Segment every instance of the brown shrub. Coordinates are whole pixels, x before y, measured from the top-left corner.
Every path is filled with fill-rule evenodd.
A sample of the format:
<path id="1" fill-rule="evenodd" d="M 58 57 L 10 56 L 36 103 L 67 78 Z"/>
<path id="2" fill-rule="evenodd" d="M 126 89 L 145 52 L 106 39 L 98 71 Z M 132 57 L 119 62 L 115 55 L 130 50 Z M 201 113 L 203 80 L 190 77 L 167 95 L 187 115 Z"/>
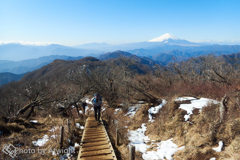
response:
<path id="1" fill-rule="evenodd" d="M 208 160 L 213 157 L 217 157 L 216 156 L 214 152 L 211 147 L 205 147 L 204 149 L 200 149 L 196 147 L 192 147 L 194 148 L 185 148 L 184 150 L 180 150 L 175 153 L 173 157 L 174 159 L 179 160 Z"/>

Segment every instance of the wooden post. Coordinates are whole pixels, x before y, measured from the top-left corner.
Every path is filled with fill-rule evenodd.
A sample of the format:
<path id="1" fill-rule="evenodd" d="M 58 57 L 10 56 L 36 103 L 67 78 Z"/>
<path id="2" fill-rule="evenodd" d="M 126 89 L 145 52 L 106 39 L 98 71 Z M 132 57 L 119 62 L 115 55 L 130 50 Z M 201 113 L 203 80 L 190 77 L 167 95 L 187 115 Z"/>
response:
<path id="1" fill-rule="evenodd" d="M 129 160 L 135 160 L 135 146 L 132 146 L 132 144 L 129 148 Z"/>
<path id="2" fill-rule="evenodd" d="M 110 115 L 107 114 L 107 119 L 109 125 L 110 123 Z"/>
<path id="3" fill-rule="evenodd" d="M 116 146 L 120 145 L 119 144 L 119 134 L 118 136 L 119 129 L 117 127 L 116 132 Z"/>
<path id="4" fill-rule="evenodd" d="M 73 117 L 73 126 L 76 126 L 75 117 Z"/>
<path id="5" fill-rule="evenodd" d="M 67 120 L 68 132 L 70 132 L 71 127 L 70 124 L 71 126 L 70 121 L 68 118 Z"/>
<path id="6" fill-rule="evenodd" d="M 64 128 L 65 127 L 61 126 L 60 134 L 61 136 L 60 145 L 60 149 L 64 148 L 63 147 L 63 142 L 64 136 L 63 138 L 64 134 Z"/>
<path id="7" fill-rule="evenodd" d="M 80 113 L 79 112 L 78 105 L 79 104 L 75 103 L 75 107 L 76 107 L 79 118 L 80 118 Z"/>

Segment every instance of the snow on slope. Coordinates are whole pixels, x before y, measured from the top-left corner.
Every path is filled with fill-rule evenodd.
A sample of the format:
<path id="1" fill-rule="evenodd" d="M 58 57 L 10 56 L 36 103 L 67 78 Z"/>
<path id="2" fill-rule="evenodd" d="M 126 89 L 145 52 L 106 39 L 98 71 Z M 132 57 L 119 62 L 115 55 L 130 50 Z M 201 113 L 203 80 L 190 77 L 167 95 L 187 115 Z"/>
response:
<path id="1" fill-rule="evenodd" d="M 141 127 L 142 128 L 139 128 L 135 131 L 129 131 L 129 137 L 128 137 L 131 142 L 130 141 L 129 145 L 134 145 L 136 150 L 137 151 L 141 151 L 139 152 L 145 153 L 149 147 L 145 142 L 151 141 L 150 140 L 148 136 L 145 136 L 145 131 L 146 133 L 147 128 L 145 123 L 143 123 Z"/>
<path id="2" fill-rule="evenodd" d="M 164 157 L 165 157 L 170 160 L 174 159 L 172 157 L 176 151 L 181 150 L 179 149 L 184 149 L 184 146 L 180 147 L 179 147 L 174 143 L 171 141 L 174 139 L 170 139 L 166 141 L 162 141 L 158 143 L 154 143 L 154 142 L 150 140 L 148 136 L 145 136 L 145 133 L 147 129 L 146 124 L 143 123 L 142 126 L 135 131 L 129 131 L 129 135 L 128 136 L 130 141 L 129 145 L 131 145 L 135 146 L 135 150 L 140 152 L 143 154 L 142 157 L 142 158 L 147 160 L 164 159 Z M 152 144 L 157 144 L 157 151 L 147 151 L 148 148 L 151 147 Z M 150 146 L 146 144 L 147 142 L 151 142 Z"/>
<path id="3" fill-rule="evenodd" d="M 173 160 L 172 156 L 173 156 L 176 151 L 177 153 L 177 151 L 185 148 L 185 146 L 179 147 L 174 143 L 171 141 L 173 140 L 171 137 L 171 139 L 164 141 L 159 142 L 161 143 L 157 143 L 157 151 L 149 151 L 143 154 L 143 159 L 148 159 L 146 160 L 155 159 L 153 160 L 158 159 L 165 159 L 165 158 L 169 160 Z"/>
<path id="4" fill-rule="evenodd" d="M 48 135 L 44 135 L 42 139 L 38 139 L 37 141 L 32 141 L 33 145 L 36 146 L 44 146 L 47 141 L 49 140 L 49 136 Z"/>
<path id="5" fill-rule="evenodd" d="M 138 110 L 140 107 L 141 109 L 142 104 L 137 104 L 133 106 L 128 108 L 128 112 L 124 115 L 127 116 L 131 117 L 130 118 L 134 117 L 134 116 Z"/>
<path id="6" fill-rule="evenodd" d="M 186 122 L 187 120 L 188 122 L 188 118 L 189 119 L 191 114 L 193 114 L 193 110 L 196 109 L 202 109 L 204 107 L 209 105 L 210 104 L 218 104 L 219 102 L 215 100 L 206 98 L 203 98 L 197 99 L 193 97 L 179 97 L 179 98 L 174 101 L 176 101 L 191 100 L 191 104 L 181 104 L 179 108 L 180 108 L 187 111 L 187 115 L 184 116 Z"/>
<path id="7" fill-rule="evenodd" d="M 223 143 L 222 141 L 219 141 L 219 146 L 215 148 L 211 148 L 217 152 L 221 152 L 222 151 Z"/>
<path id="8" fill-rule="evenodd" d="M 179 40 L 178 38 L 169 33 L 167 33 L 163 35 L 150 40 L 147 42 L 162 42 L 168 40 L 168 39 Z"/>
<path id="9" fill-rule="evenodd" d="M 166 158 L 170 160 L 174 159 L 172 157 L 177 151 L 185 148 L 185 146 L 179 147 L 174 143 L 172 142 L 173 138 L 165 141 L 161 141 L 160 143 L 153 143 L 155 142 L 150 140 L 148 136 L 144 136 L 147 129 L 146 124 L 142 124 L 141 128 L 139 128 L 135 131 L 128 131 L 129 133 L 128 137 L 130 142 L 129 145 L 134 145 L 136 149 L 136 151 L 140 151 L 142 154 L 143 159 L 151 160 L 152 159 L 164 159 Z M 210 104 L 218 104 L 219 102 L 215 100 L 206 98 L 202 98 L 198 99 L 194 97 L 180 97 L 175 100 L 176 101 L 187 101 L 187 100 L 191 102 L 190 104 L 181 104 L 179 108 L 183 109 L 187 111 L 187 115 L 185 115 L 185 120 L 187 121 L 195 108 L 200 109 Z M 163 105 L 167 104 L 166 100 L 161 101 L 163 102 L 159 106 L 153 107 L 152 107 L 148 110 L 149 114 L 149 121 L 153 121 L 151 114 L 155 114 L 159 112 Z M 219 145 L 217 148 L 213 148 L 216 152 L 220 152 L 222 148 L 223 144 L 220 140 Z M 147 151 L 151 146 L 153 144 L 157 144 L 157 151 Z M 149 144 L 150 141 L 151 145 L 146 145 Z"/>
<path id="10" fill-rule="evenodd" d="M 155 107 L 151 107 L 148 111 L 149 115 L 149 120 L 150 122 L 154 122 L 152 114 L 157 114 L 159 111 L 163 106 L 164 105 L 168 102 L 167 101 L 163 99 L 161 104 L 160 105 Z"/>

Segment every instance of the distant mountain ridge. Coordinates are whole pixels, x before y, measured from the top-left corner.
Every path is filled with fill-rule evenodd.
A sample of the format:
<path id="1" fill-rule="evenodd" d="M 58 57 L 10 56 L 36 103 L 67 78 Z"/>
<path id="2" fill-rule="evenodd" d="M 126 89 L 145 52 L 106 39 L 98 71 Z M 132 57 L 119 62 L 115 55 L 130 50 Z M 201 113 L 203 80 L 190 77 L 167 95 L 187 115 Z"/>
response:
<path id="1" fill-rule="evenodd" d="M 121 56 L 126 57 L 128 57 L 132 55 L 132 54 L 129 53 L 124 51 L 118 50 L 114 52 L 108 52 L 97 57 L 99 58 L 97 59 L 104 60 L 116 58 L 120 58 Z"/>
<path id="2" fill-rule="evenodd" d="M 21 79 L 24 75 L 25 74 L 15 74 L 7 72 L 5 73 L 0 73 L 0 86 L 1 86 L 8 83 L 13 81 L 17 81 Z"/>
<path id="3" fill-rule="evenodd" d="M 171 52 L 173 53 L 174 50 L 178 50 L 180 52 L 184 55 L 189 54 L 189 57 L 211 54 L 218 56 L 223 54 L 227 54 L 236 53 L 240 52 L 240 45 L 215 45 L 191 42 L 183 39 L 178 38 L 173 35 L 169 33 L 163 35 L 143 42 L 130 43 L 120 44 L 94 43 L 90 43 L 71 47 L 60 45 L 55 44 L 44 46 L 37 46 L 14 44 L 8 44 L 0 45 L 0 60 L 7 60 L 26 59 L 32 59 L 38 57 L 54 55 L 60 55 L 75 56 L 73 57 L 80 56 L 90 56 L 97 57 L 101 54 L 108 52 L 113 52 L 119 50 L 131 53 L 132 54 L 143 57 L 150 57 L 158 54 L 168 54 Z M 173 54 L 175 57 L 177 55 Z"/>
<path id="4" fill-rule="evenodd" d="M 71 60 L 76 60 L 84 58 L 81 56 L 77 57 L 73 57 L 62 55 L 52 55 L 50 56 L 46 56 L 35 59 L 31 59 L 20 61 L 7 61 L 1 60 L 0 63 L 1 67 L 0 69 L 0 73 L 5 72 L 10 72 L 16 74 L 20 74 L 28 72 L 41 68 L 41 67 L 50 63 L 54 60 L 56 59 Z"/>
<path id="5" fill-rule="evenodd" d="M 24 45 L 11 43 L 9 44 L 4 44 L 0 45 L 0 59 L 3 60 L 7 60 L 20 61 L 28 59 L 35 59 L 39 57 L 54 55 L 65 55 L 73 57 L 81 56 L 85 56 L 89 55 L 93 53 L 98 53 L 98 51 L 87 50 L 71 47 L 55 44 L 44 46 Z"/>
<path id="6" fill-rule="evenodd" d="M 118 50 L 118 51 L 113 52 L 109 52 L 101 55 L 98 57 L 100 60 L 117 59 L 118 58 L 125 57 L 138 61 L 139 63 L 151 66 L 154 66 L 156 64 L 161 64 L 157 61 L 154 61 L 154 60 L 148 57 L 140 57 L 127 52 Z"/>
<path id="7" fill-rule="evenodd" d="M 51 76 L 51 74 L 61 73 L 61 70 L 65 70 L 70 67 L 74 64 L 78 65 L 96 63 L 109 62 L 113 62 L 117 64 L 121 62 L 120 57 L 126 57 L 125 61 L 129 63 L 133 60 L 136 65 L 131 69 L 135 69 L 138 73 L 143 74 L 147 73 L 147 71 L 152 71 L 154 64 L 165 65 L 171 62 L 175 62 L 184 61 L 189 58 L 189 54 L 177 50 L 173 50 L 167 54 L 158 54 L 151 57 L 152 58 L 146 57 L 140 57 L 124 51 L 109 52 L 100 56 L 99 55 L 99 59 L 92 57 L 81 57 L 57 56 L 59 58 L 39 68 L 34 71 L 24 74 L 0 73 L 0 86 L 4 84 L 8 83 L 12 81 L 17 81 L 22 78 L 23 80 L 35 78 L 38 78 L 45 75 Z M 235 54 L 223 55 L 217 57 L 218 59 L 227 61 L 227 62 L 231 63 L 231 61 L 240 63 L 240 52 Z M 1 65 L 5 63 L 11 63 L 11 61 L 0 61 Z M 43 57 L 39 59 L 47 59 L 50 57 Z M 53 59 L 57 57 L 55 56 L 49 56 Z M 61 58 L 65 58 L 67 60 L 59 59 Z M 35 61 L 33 60 L 26 60 L 29 61 Z M 179 55 L 176 57 L 173 55 Z M 57 76 L 59 75 L 54 75 Z"/>

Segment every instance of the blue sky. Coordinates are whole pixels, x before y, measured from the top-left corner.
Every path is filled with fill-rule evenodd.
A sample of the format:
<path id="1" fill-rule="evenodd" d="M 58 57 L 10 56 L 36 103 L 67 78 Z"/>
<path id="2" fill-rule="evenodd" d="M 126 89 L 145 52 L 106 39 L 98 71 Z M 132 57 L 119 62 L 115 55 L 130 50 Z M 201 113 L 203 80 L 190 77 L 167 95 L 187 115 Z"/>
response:
<path id="1" fill-rule="evenodd" d="M 162 35 L 166 33 L 170 33 L 179 38 L 191 41 L 204 41 L 208 40 L 215 41 L 233 41 L 240 44 L 240 0 L 0 0 L 0 41 L 5 42 L 10 42 L 43 43 L 47 42 L 72 46 L 87 43 L 97 42 L 100 43 L 104 42 L 112 44 L 136 42 L 146 41 Z"/>

